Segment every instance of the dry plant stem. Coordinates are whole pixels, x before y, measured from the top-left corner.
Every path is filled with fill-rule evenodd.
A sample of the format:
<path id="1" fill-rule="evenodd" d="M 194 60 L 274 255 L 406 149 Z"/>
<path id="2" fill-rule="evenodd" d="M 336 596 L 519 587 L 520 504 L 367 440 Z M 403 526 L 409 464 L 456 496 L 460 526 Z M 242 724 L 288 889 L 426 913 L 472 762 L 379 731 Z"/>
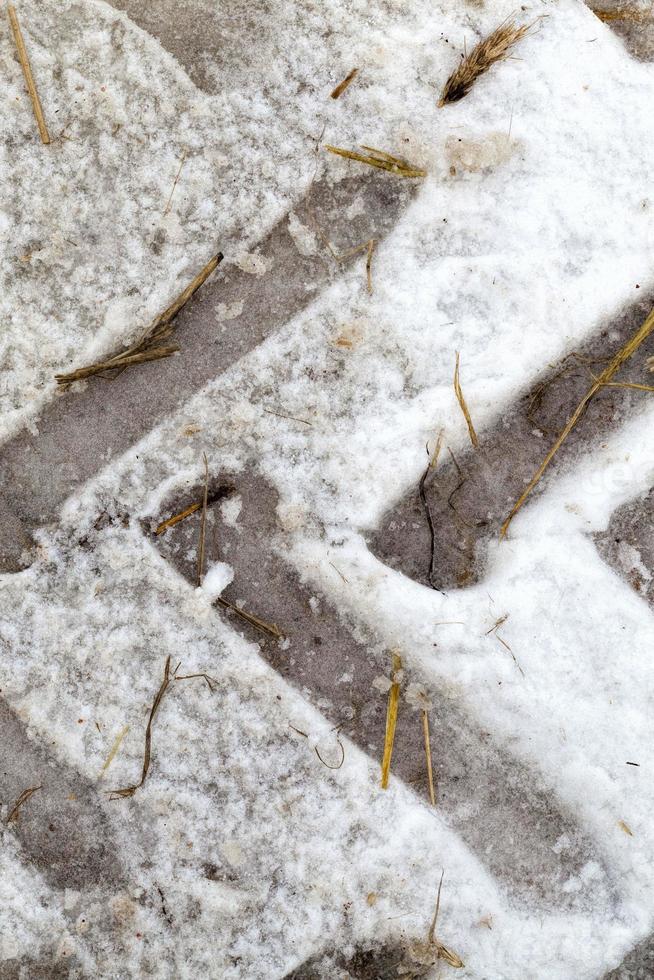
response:
<path id="1" fill-rule="evenodd" d="M 7 824 L 17 822 L 19 810 L 22 806 L 34 793 L 43 787 L 39 785 L 27 789 L 22 792 L 14 804 L 7 818 Z"/>
<path id="2" fill-rule="evenodd" d="M 339 746 L 341 753 L 341 757 L 340 762 L 336 765 L 331 765 L 324 760 L 321 755 L 319 751 L 317 746 L 314 746 L 315 753 L 322 764 L 329 769 L 336 770 L 340 769 L 344 763 L 345 753 L 344 747 L 337 735 L 337 742 Z"/>
<path id="3" fill-rule="evenodd" d="M 330 152 L 341 157 L 366 164 L 395 174 L 402 177 L 409 178 L 426 177 L 426 171 L 412 166 L 400 158 L 395 157 L 383 151 L 375 150 L 368 147 L 362 147 L 371 151 L 369 154 L 362 154 L 342 148 L 338 148 L 325 143 L 325 148 Z"/>
<path id="4" fill-rule="evenodd" d="M 277 639 L 284 639 L 284 635 L 275 624 L 271 624 L 245 611 L 219 595 L 215 601 L 224 608 L 228 609 L 246 622 L 253 626 L 260 631 Z"/>
<path id="5" fill-rule="evenodd" d="M 197 587 L 201 586 L 204 576 L 205 556 L 206 534 L 207 505 L 208 499 L 208 484 L 209 480 L 207 455 L 203 453 L 205 474 L 205 482 L 204 487 L 198 549 L 197 578 Z"/>
<path id="6" fill-rule="evenodd" d="M 359 70 L 358 68 L 354 68 L 349 73 L 333 90 L 330 95 L 333 100 L 338 99 L 349 86 L 356 76 Z"/>
<path id="7" fill-rule="evenodd" d="M 559 436 L 525 489 L 514 505 L 501 528 L 500 539 L 504 538 L 512 520 L 521 508 L 556 454 L 583 415 L 588 405 L 597 392 L 608 383 L 622 366 L 635 352 L 650 335 L 654 329 L 654 309 L 638 330 L 615 355 L 584 396 Z"/>
<path id="8" fill-rule="evenodd" d="M 381 773 L 381 789 L 388 789 L 392 755 L 398 711 L 400 688 L 399 682 L 393 681 L 389 692 L 384 746 Z M 392 654 L 392 678 L 402 669 L 402 659 L 397 653 Z"/>
<path id="9" fill-rule="evenodd" d="M 111 791 L 110 795 L 112 799 L 132 797 L 135 793 L 144 783 L 149 770 L 151 756 L 152 730 L 153 721 L 163 697 L 170 683 L 170 654 L 166 659 L 163 680 L 152 705 L 146 729 L 145 738 L 144 758 L 141 777 L 139 782 L 132 786 Z"/>
<path id="10" fill-rule="evenodd" d="M 442 429 L 439 434 L 433 455 L 430 459 L 421 479 L 419 485 L 419 496 L 425 512 L 430 532 L 430 562 L 428 574 L 428 578 L 431 588 L 444 594 L 434 583 L 434 573 L 435 555 L 436 533 L 432 514 L 426 494 L 426 482 L 428 477 L 436 466 L 440 453 L 442 442 Z"/>
<path id="11" fill-rule="evenodd" d="M 170 209 L 175 190 L 181 174 L 187 155 L 186 150 L 182 157 L 177 174 L 176 174 L 171 192 L 165 208 L 163 214 L 164 218 L 167 215 Z"/>
<path id="12" fill-rule="evenodd" d="M 129 726 L 125 725 L 123 729 L 119 733 L 115 739 L 105 762 L 102 767 L 100 777 L 101 779 L 103 775 L 109 767 L 118 752 L 124 738 L 129 731 Z"/>
<path id="13" fill-rule="evenodd" d="M 427 711 L 423 709 L 422 714 L 423 732 L 424 736 L 427 770 L 429 785 L 430 800 L 433 806 L 436 806 L 436 799 L 433 774 L 432 760 L 430 742 L 429 723 Z"/>
<path id="14" fill-rule="evenodd" d="M 175 674 L 174 679 L 177 681 L 191 679 L 204 679 L 212 694 L 218 686 L 218 682 L 216 679 L 205 673 L 195 673 L 190 675 L 181 675 Z"/>
<path id="15" fill-rule="evenodd" d="M 186 518 L 196 512 L 202 507 L 202 503 L 198 502 L 195 502 L 183 511 L 169 518 L 158 525 L 155 531 L 155 535 L 160 535 L 170 528 L 181 522 Z"/>
<path id="16" fill-rule="evenodd" d="M 454 379 L 453 382 L 456 396 L 467 425 L 470 439 L 473 447 L 477 448 L 479 444 L 478 438 L 461 388 L 459 375 L 460 361 L 460 356 L 458 351 L 456 353 Z"/>
<path id="17" fill-rule="evenodd" d="M 161 342 L 169 338 L 173 331 L 172 322 L 184 306 L 217 267 L 223 259 L 222 253 L 217 253 L 203 268 L 168 308 L 156 317 L 138 341 L 131 347 L 117 355 L 104 361 L 92 364 L 68 373 L 54 375 L 59 384 L 67 386 L 73 382 L 97 375 L 108 370 L 121 370 L 128 366 L 169 356 L 179 350 L 177 345 L 161 346 Z"/>
<path id="18" fill-rule="evenodd" d="M 367 292 L 371 295 L 373 291 L 371 269 L 372 258 L 376 243 L 375 239 L 371 239 L 368 243 L 366 264 L 367 286 Z"/>
<path id="19" fill-rule="evenodd" d="M 7 9 L 16 46 L 18 55 L 31 101 L 38 128 L 43 144 L 50 144 L 50 138 L 37 89 L 32 74 L 28 57 L 16 11 L 13 5 L 9 5 Z"/>
<path id="20" fill-rule="evenodd" d="M 532 25 L 518 27 L 512 20 L 508 20 L 497 28 L 487 37 L 474 46 L 470 53 L 466 53 L 458 66 L 445 83 L 438 106 L 442 108 L 446 104 L 458 101 L 467 95 L 476 80 L 495 64 L 507 58 L 512 47 L 530 32 Z"/>
<path id="21" fill-rule="evenodd" d="M 440 900 L 444 873 L 443 869 L 440 879 L 434 916 L 430 928 L 428 936 L 428 944 L 436 948 L 437 959 L 443 959 L 451 966 L 455 968 L 463 968 L 464 964 L 458 955 L 443 945 L 436 937 L 436 928 L 440 907 Z"/>

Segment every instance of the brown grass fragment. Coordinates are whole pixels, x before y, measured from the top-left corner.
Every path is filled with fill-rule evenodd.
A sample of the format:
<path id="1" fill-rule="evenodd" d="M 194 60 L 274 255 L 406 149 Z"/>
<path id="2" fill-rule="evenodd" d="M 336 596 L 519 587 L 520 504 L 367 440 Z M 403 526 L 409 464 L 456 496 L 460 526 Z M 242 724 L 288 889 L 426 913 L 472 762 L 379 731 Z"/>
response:
<path id="1" fill-rule="evenodd" d="M 429 787 L 431 805 L 436 806 L 436 798 L 434 784 L 430 739 L 428 714 L 426 710 L 422 710 L 422 719 L 426 758 Z"/>
<path id="2" fill-rule="evenodd" d="M 380 150 L 365 146 L 361 147 L 370 153 L 364 154 L 325 144 L 325 148 L 330 152 L 341 157 L 366 164 L 406 178 L 418 178 L 427 176 L 426 170 L 414 167 L 406 161 Z"/>
<path id="3" fill-rule="evenodd" d="M 633 833 L 629 826 L 623 820 L 619 820 L 618 823 L 619 828 L 627 835 L 633 837 Z"/>
<path id="4" fill-rule="evenodd" d="M 181 512 L 172 516 L 158 525 L 155 531 L 155 535 L 161 535 L 167 530 L 199 510 L 203 504 L 199 502 L 195 502 Z"/>
<path id="5" fill-rule="evenodd" d="M 269 623 L 242 609 L 222 596 L 217 596 L 215 602 L 227 609 L 260 631 L 277 639 L 284 639 L 284 635 L 275 624 Z"/>
<path id="6" fill-rule="evenodd" d="M 477 435 L 461 388 L 459 371 L 460 369 L 460 357 L 459 352 L 456 352 L 455 369 L 453 383 L 456 396 L 467 425 L 470 439 L 473 447 L 477 448 L 479 444 Z"/>
<path id="7" fill-rule="evenodd" d="M 50 143 L 50 138 L 37 89 L 34 81 L 28 56 L 16 11 L 14 5 L 8 5 L 8 14 L 22 70 L 33 108 L 42 143 L 46 145 Z"/>
<path id="8" fill-rule="evenodd" d="M 150 712 L 145 734 L 144 758 L 140 780 L 136 785 L 110 791 L 110 798 L 114 799 L 132 797 L 135 793 L 144 783 L 148 773 L 151 759 L 152 731 L 153 721 L 165 693 L 170 683 L 170 654 L 166 659 L 163 680 L 154 699 Z"/>
<path id="9" fill-rule="evenodd" d="M 223 259 L 222 253 L 217 253 L 203 268 L 168 308 L 156 317 L 141 338 L 131 347 L 117 355 L 106 360 L 92 364 L 68 373 L 55 375 L 56 382 L 65 387 L 74 382 L 108 371 L 120 371 L 131 365 L 168 357 L 179 350 L 178 345 L 161 346 L 161 343 L 169 338 L 173 331 L 172 323 L 182 308 L 217 267 Z"/>
<path id="10" fill-rule="evenodd" d="M 392 657 L 391 687 L 389 691 L 385 737 L 381 770 L 381 789 L 388 789 L 392 755 L 397 719 L 400 690 L 400 683 L 396 678 L 402 669 L 402 660 L 398 653 L 393 652 Z"/>
<path id="11" fill-rule="evenodd" d="M 349 73 L 333 90 L 330 95 L 333 100 L 338 99 L 349 86 L 356 76 L 359 70 L 358 68 L 354 68 Z"/>
<path id="12" fill-rule="evenodd" d="M 444 875 L 444 869 L 440 879 L 434 916 L 429 930 L 428 941 L 429 945 L 435 947 L 437 959 L 442 959 L 454 968 L 463 968 L 465 965 L 458 955 L 443 945 L 436 937 L 436 928 L 440 907 L 440 902 L 441 892 Z"/>
<path id="13" fill-rule="evenodd" d="M 514 21 L 509 19 L 476 45 L 469 53 L 464 54 L 460 64 L 446 81 L 438 104 L 441 108 L 447 104 L 457 102 L 466 96 L 477 79 L 495 64 L 507 58 L 512 48 L 530 32 L 532 24 L 517 26 Z"/>
<path id="14" fill-rule="evenodd" d="M 187 155 L 187 151 L 184 151 L 177 173 L 175 177 L 171 191 L 165 208 L 163 214 L 164 218 L 167 215 L 170 209 L 175 190 L 181 174 Z"/>
<path id="15" fill-rule="evenodd" d="M 597 18 L 606 23 L 621 20 L 628 20 L 634 22 L 638 22 L 647 21 L 651 16 L 651 11 L 641 11 L 624 7 L 614 10 L 607 10 L 597 9 L 591 5 L 590 9 Z"/>
<path id="16" fill-rule="evenodd" d="M 17 822 L 20 809 L 23 805 L 34 793 L 42 788 L 42 785 L 38 785 L 27 789 L 23 791 L 15 802 L 7 818 L 7 824 Z"/>
<path id="17" fill-rule="evenodd" d="M 608 383 L 625 363 L 654 331 L 654 310 L 652 310 L 642 325 L 626 343 L 617 352 L 586 393 L 573 413 L 559 436 L 525 489 L 516 502 L 501 527 L 500 538 L 504 538 L 512 520 L 521 508 L 558 451 L 582 417 L 588 405 L 598 391 Z"/>
<path id="18" fill-rule="evenodd" d="M 129 725 L 125 725 L 116 737 L 113 743 L 107 758 L 102 767 L 100 774 L 100 778 L 101 778 L 112 762 L 118 752 L 124 738 L 129 731 Z"/>
<path id="19" fill-rule="evenodd" d="M 203 671 L 202 673 L 195 673 L 188 675 L 178 675 L 176 672 L 174 676 L 175 681 L 191 679 L 203 679 L 206 683 L 211 693 L 214 693 L 218 685 L 218 681 Z"/>
<path id="20" fill-rule="evenodd" d="M 202 506 L 202 512 L 199 535 L 197 573 L 197 587 L 201 586 L 204 576 L 205 556 L 206 534 L 207 507 L 208 499 L 208 485 L 209 481 L 208 464 L 206 454 L 203 454 L 205 474 L 205 481 Z"/>
<path id="21" fill-rule="evenodd" d="M 321 763 L 329 769 L 336 770 L 340 769 L 344 763 L 345 755 L 344 747 L 340 739 L 337 734 L 336 739 L 341 752 L 341 757 L 340 762 L 336 765 L 331 765 L 322 758 L 317 746 L 314 746 L 314 750 Z"/>

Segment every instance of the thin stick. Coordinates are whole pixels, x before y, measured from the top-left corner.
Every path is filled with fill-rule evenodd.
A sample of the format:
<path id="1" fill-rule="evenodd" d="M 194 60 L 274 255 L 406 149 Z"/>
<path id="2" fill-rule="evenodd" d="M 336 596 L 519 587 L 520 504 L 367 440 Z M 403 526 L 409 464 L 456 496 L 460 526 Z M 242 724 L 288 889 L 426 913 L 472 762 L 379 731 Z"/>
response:
<path id="1" fill-rule="evenodd" d="M 195 502 L 183 511 L 169 518 L 158 525 L 155 531 L 155 535 L 160 535 L 186 518 L 196 512 L 202 507 L 202 503 L 198 502 Z"/>
<path id="2" fill-rule="evenodd" d="M 386 728 L 381 773 L 381 789 L 388 789 L 391 763 L 399 703 L 400 687 L 399 682 L 393 680 L 389 693 L 387 709 Z M 392 654 L 392 679 L 402 668 L 402 658 L 396 653 Z"/>
<path id="3" fill-rule="evenodd" d="M 330 95 L 333 100 L 338 99 L 349 86 L 356 76 L 359 70 L 358 68 L 354 68 L 349 73 L 333 90 Z"/>
<path id="4" fill-rule="evenodd" d="M 473 447 L 477 448 L 479 443 L 477 435 L 474 427 L 471 418 L 461 387 L 459 374 L 460 364 L 460 357 L 459 352 L 456 352 L 455 369 L 453 383 L 456 396 L 467 425 L 470 439 Z"/>
<path id="5" fill-rule="evenodd" d="M 149 770 L 151 755 L 152 729 L 153 721 L 163 697 L 170 683 L 170 654 L 166 659 L 163 680 L 152 705 L 146 729 L 145 738 L 144 758 L 141 777 L 139 782 L 132 786 L 110 791 L 110 795 L 112 799 L 131 797 L 144 783 Z"/>
<path id="6" fill-rule="evenodd" d="M 525 489 L 514 505 L 501 528 L 500 539 L 504 538 L 511 522 L 521 508 L 560 448 L 583 415 L 590 402 L 597 392 L 608 383 L 622 366 L 635 352 L 650 335 L 654 329 L 654 309 L 639 329 L 615 355 L 584 396 L 559 436 Z"/>
<path id="7" fill-rule="evenodd" d="M 14 5 L 9 5 L 7 9 L 16 46 L 25 81 L 33 107 L 34 114 L 43 144 L 50 144 L 50 138 L 37 89 L 33 77 L 28 56 Z"/>
<path id="8" fill-rule="evenodd" d="M 19 809 L 34 793 L 43 787 L 39 785 L 27 789 L 22 792 L 14 804 L 7 818 L 7 824 L 17 822 Z"/>
<path id="9" fill-rule="evenodd" d="M 119 733 L 115 739 L 106 760 L 101 769 L 100 778 L 102 778 L 102 776 L 108 768 L 115 757 L 125 736 L 129 731 L 129 725 L 125 725 L 123 729 Z"/>
<path id="10" fill-rule="evenodd" d="M 430 743 L 429 724 L 427 711 L 423 709 L 422 713 L 423 729 L 427 766 L 427 770 L 429 783 L 430 799 L 433 806 L 436 806 L 436 800 L 433 775 L 432 760 Z"/>
<path id="11" fill-rule="evenodd" d="M 208 463 L 206 454 L 203 454 L 205 471 L 205 481 L 202 506 L 202 513 L 199 536 L 197 574 L 197 587 L 201 586 L 204 575 L 205 556 L 206 526 L 209 476 L 208 471 Z"/>

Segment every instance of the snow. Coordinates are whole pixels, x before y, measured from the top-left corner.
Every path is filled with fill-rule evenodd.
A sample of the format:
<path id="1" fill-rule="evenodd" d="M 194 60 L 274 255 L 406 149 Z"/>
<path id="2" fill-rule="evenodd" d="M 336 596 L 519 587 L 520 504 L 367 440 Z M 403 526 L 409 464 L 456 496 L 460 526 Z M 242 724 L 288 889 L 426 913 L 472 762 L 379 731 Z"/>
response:
<path id="1" fill-rule="evenodd" d="M 278 978 L 321 950 L 426 938 L 442 867 L 445 877 L 438 936 L 467 963 L 459 976 L 497 980 L 598 978 L 651 929 L 654 888 L 651 778 L 652 610 L 598 558 L 590 533 L 606 528 L 613 509 L 652 486 L 652 404 L 577 461 L 514 519 L 509 541 L 494 545 L 488 577 L 479 585 L 441 597 L 386 568 L 369 553 L 362 534 L 420 476 L 426 443 L 440 428 L 455 453 L 468 435 L 451 386 L 455 351 L 460 350 L 462 383 L 477 430 L 492 422 L 545 364 L 567 352 L 651 283 L 654 67 L 633 61 L 615 36 L 576 0 L 525 4 L 520 18 L 543 17 L 536 32 L 456 106 L 437 110 L 435 96 L 461 50 L 516 9 L 507 2 L 459 7 L 423 2 L 284 4 L 261 44 L 262 60 L 211 95 L 197 88 L 161 46 L 104 3 L 25 2 L 20 10 L 54 143 L 47 153 L 38 145 L 19 70 L 7 43 L 0 50 L 0 66 L 8 87 L 3 127 L 1 435 L 7 438 L 54 397 L 53 372 L 79 364 L 135 336 L 219 245 L 229 261 L 266 283 L 257 241 L 300 198 L 317 170 L 349 175 L 354 165 L 315 154 L 317 137 L 344 147 L 364 143 L 399 152 L 429 172 L 415 201 L 373 258 L 374 294 L 366 294 L 363 259 L 281 330 L 186 404 L 67 503 L 60 528 L 42 531 L 40 557 L 25 573 L 0 577 L 1 694 L 59 759 L 96 783 L 117 733 L 130 725 L 119 752 L 102 779 L 103 790 L 129 785 L 141 771 L 144 725 L 168 655 L 184 674 L 207 672 L 219 682 L 213 694 L 201 679 L 174 682 L 157 715 L 151 773 L 133 799 L 106 803 L 126 876 L 120 888 L 100 883 L 77 899 L 46 882 L 5 829 L 2 850 L 0 952 L 5 961 L 73 956 L 94 976 Z M 439 688 L 546 785 L 592 843 L 593 855 L 566 888 L 579 902 L 562 910 L 521 903 L 439 814 L 394 779 L 387 794 L 378 789 L 378 762 L 344 739 L 345 763 L 336 771 L 320 763 L 338 752 L 330 726 L 308 700 L 281 680 L 209 603 L 229 582 L 229 566 L 214 564 L 199 591 L 180 579 L 142 535 L 138 521 L 202 473 L 204 452 L 214 474 L 256 463 L 280 492 L 279 517 L 289 555 L 321 601 L 335 602 L 402 654 L 413 712 L 424 682 Z M 132 516 L 131 526 L 94 530 L 97 512 L 118 508 Z M 327 93 L 356 64 L 360 75 L 337 103 Z M 291 212 L 290 229 L 300 252 L 317 244 Z M 524 672 L 488 629 L 507 612 L 501 632 Z M 222 504 L 238 527 L 239 501 Z M 304 425 L 263 410 L 272 403 Z M 184 153 L 185 162 L 167 214 L 167 202 Z"/>

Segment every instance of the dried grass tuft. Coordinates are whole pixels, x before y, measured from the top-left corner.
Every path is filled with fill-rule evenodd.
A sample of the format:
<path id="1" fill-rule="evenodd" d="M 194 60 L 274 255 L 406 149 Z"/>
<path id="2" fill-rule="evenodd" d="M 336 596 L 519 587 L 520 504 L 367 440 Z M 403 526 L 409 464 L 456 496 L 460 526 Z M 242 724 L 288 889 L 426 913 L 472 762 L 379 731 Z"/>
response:
<path id="1" fill-rule="evenodd" d="M 162 345 L 173 333 L 173 321 L 184 306 L 217 267 L 223 259 L 222 252 L 213 257 L 167 309 L 158 315 L 136 344 L 119 354 L 106 360 L 92 364 L 68 373 L 54 375 L 58 384 L 67 387 L 74 382 L 110 371 L 116 370 L 120 373 L 123 369 L 132 365 L 160 359 L 170 356 L 179 350 L 178 345 Z"/>
<path id="2" fill-rule="evenodd" d="M 506 59 L 514 45 L 527 36 L 533 25 L 517 26 L 513 20 L 507 20 L 473 48 L 469 54 L 464 54 L 461 62 L 445 83 L 438 105 L 440 107 L 459 101 L 466 96 L 477 79 L 495 64 Z"/>

